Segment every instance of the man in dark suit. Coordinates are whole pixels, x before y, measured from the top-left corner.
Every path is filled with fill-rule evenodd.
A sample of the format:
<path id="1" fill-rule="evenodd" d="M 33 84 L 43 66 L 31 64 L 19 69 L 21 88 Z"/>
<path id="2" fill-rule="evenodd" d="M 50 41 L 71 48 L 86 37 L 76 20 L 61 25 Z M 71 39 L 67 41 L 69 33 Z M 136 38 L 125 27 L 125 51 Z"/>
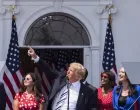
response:
<path id="1" fill-rule="evenodd" d="M 82 82 L 88 87 L 90 88 L 97 94 L 97 90 L 98 92 L 97 88 L 87 82 L 86 80 L 88 76 L 88 71 L 85 67 L 85 77 L 80 81 Z M 98 95 L 96 95 L 96 96 L 97 96 Z"/>
<path id="2" fill-rule="evenodd" d="M 3 83 L 1 81 L 0 84 L 0 110 L 5 110 L 6 108 L 6 94 Z"/>
<path id="3" fill-rule="evenodd" d="M 53 83 L 51 91 L 49 95 L 48 102 L 48 110 L 94 110 L 94 108 L 97 108 L 97 104 L 96 93 L 94 92 L 82 83 L 79 81 L 84 77 L 85 73 L 85 70 L 83 66 L 81 64 L 77 63 L 71 63 L 69 68 L 67 72 L 67 74 L 63 73 L 61 73 L 61 74 L 56 71 L 51 69 L 50 66 L 38 57 L 32 48 L 29 48 L 28 53 L 29 57 L 30 55 L 34 61 L 38 63 L 41 69 L 46 75 L 49 79 L 53 80 Z M 70 85 L 70 87 L 68 83 L 72 83 Z M 62 106 L 59 106 L 60 105 Z"/>
<path id="4" fill-rule="evenodd" d="M 85 67 L 85 78 L 84 76 L 82 80 L 81 78 L 81 82 L 91 89 L 96 95 L 95 94 L 96 98 L 94 99 L 97 99 L 98 93 L 98 92 L 97 88 L 87 82 L 86 80 L 88 76 L 88 71 Z M 94 108 L 94 110 L 97 110 L 97 108 Z"/>

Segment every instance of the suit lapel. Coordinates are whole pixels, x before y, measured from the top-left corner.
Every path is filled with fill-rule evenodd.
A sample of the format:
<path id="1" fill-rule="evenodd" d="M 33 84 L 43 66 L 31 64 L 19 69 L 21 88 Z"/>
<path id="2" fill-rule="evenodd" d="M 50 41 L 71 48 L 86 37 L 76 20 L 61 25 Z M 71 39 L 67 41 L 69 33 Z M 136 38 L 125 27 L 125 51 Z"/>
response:
<path id="1" fill-rule="evenodd" d="M 81 85 L 78 98 L 77 105 L 77 107 L 78 109 L 81 104 L 81 101 L 83 101 L 84 94 L 83 90 L 84 92 L 84 87 L 82 83 L 81 84 Z"/>
<path id="2" fill-rule="evenodd" d="M 89 85 L 87 82 L 87 80 L 85 84 L 86 86 L 90 86 Z"/>
<path id="3" fill-rule="evenodd" d="M 126 105 L 123 107 L 126 108 L 127 106 L 127 104 L 128 106 L 130 102 L 129 102 L 131 98 L 128 96 L 127 95 L 126 101 Z"/>
<path id="4" fill-rule="evenodd" d="M 49 100 L 51 100 L 57 93 L 58 92 L 66 85 L 66 78 L 63 77 L 62 79 L 61 77 L 57 79 L 56 80 L 54 83 L 51 94 L 50 95 Z"/>
<path id="5" fill-rule="evenodd" d="M 117 105 L 118 107 L 118 102 L 121 94 L 122 92 L 122 88 L 121 86 L 119 94 L 117 96 L 117 100 L 116 103 L 117 101 Z"/>

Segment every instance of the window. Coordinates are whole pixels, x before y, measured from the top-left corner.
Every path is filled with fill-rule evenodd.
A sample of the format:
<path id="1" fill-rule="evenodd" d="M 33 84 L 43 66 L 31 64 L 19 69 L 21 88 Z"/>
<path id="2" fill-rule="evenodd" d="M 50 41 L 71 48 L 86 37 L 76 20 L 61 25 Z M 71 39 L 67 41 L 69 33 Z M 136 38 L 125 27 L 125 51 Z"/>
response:
<path id="1" fill-rule="evenodd" d="M 52 13 L 44 15 L 39 18 L 32 24 L 27 32 L 25 39 L 25 45 L 60 45 L 90 45 L 89 38 L 88 40 L 88 35 L 84 28 L 82 24 L 79 20 L 74 17 L 64 13 Z"/>

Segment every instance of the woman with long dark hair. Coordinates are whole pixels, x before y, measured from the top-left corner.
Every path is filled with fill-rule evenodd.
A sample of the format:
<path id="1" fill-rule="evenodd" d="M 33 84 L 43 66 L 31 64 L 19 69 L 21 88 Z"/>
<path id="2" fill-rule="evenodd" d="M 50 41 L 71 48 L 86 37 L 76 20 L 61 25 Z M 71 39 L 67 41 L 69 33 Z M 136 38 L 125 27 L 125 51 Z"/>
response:
<path id="1" fill-rule="evenodd" d="M 19 91 L 20 92 L 16 93 L 14 101 L 14 110 L 43 110 L 43 104 L 45 101 L 43 94 L 42 94 L 40 82 L 38 77 L 35 73 L 29 72 L 31 73 L 27 73 L 23 80 L 19 89 Z"/>
<path id="2" fill-rule="evenodd" d="M 113 95 L 113 102 L 114 110 L 140 110 L 140 108 L 137 107 L 139 106 L 135 106 L 136 104 L 139 105 L 140 103 L 140 97 L 137 102 L 137 99 L 140 95 L 140 87 L 137 85 L 133 85 L 130 81 L 126 73 L 126 72 L 123 67 L 120 69 L 119 76 L 119 85 L 115 87 L 114 86 Z"/>
<path id="3" fill-rule="evenodd" d="M 98 88 L 98 110 L 115 110 L 113 109 L 112 96 L 112 92 L 114 87 L 116 83 L 115 82 L 115 76 L 113 72 L 109 71 L 105 71 L 101 73 L 101 87 Z"/>

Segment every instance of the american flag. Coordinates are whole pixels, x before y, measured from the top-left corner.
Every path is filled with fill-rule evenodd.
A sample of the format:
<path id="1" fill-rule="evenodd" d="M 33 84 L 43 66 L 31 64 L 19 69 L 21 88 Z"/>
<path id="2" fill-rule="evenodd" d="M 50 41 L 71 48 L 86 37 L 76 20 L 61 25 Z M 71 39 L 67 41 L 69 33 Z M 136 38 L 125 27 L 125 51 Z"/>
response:
<path id="1" fill-rule="evenodd" d="M 20 64 L 19 49 L 18 40 L 17 31 L 15 19 L 14 14 L 12 17 L 12 27 L 11 36 L 8 52 L 7 56 L 6 63 L 3 69 L 3 80 L 6 92 L 7 97 L 6 100 L 6 110 L 13 110 L 13 103 L 14 97 L 16 92 L 18 92 L 18 89 L 20 85 L 20 83 L 23 77 L 22 72 L 20 69 Z"/>
<path id="2" fill-rule="evenodd" d="M 60 50 L 58 53 L 58 57 L 56 65 L 56 69 L 59 71 L 66 71 L 64 70 L 68 67 L 66 67 L 68 62 L 68 54 L 67 50 Z"/>
<path id="3" fill-rule="evenodd" d="M 80 62 L 79 57 L 80 53 L 79 55 L 79 49 L 75 49 L 77 50 L 73 50 L 71 56 L 72 57 L 70 62 Z"/>
<path id="4" fill-rule="evenodd" d="M 105 40 L 104 49 L 103 58 L 102 65 L 104 70 L 113 70 L 117 75 L 116 63 L 115 54 L 114 43 L 112 31 L 111 26 L 111 15 L 109 15 L 107 26 Z"/>

